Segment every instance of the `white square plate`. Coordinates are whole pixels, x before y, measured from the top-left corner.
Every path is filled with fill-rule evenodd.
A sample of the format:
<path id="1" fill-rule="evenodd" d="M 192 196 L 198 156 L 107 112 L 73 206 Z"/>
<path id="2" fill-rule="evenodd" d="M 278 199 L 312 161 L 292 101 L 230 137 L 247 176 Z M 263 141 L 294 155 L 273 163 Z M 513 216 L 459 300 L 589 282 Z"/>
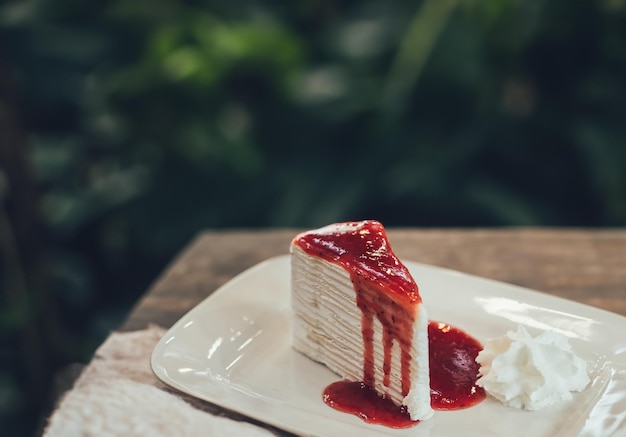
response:
<path id="1" fill-rule="evenodd" d="M 354 416 L 338 412 L 325 405 L 321 395 L 324 388 L 339 378 L 325 367 L 292 350 L 290 346 L 290 263 L 287 255 L 262 262 L 234 278 L 181 318 L 158 343 L 152 354 L 152 368 L 159 379 L 183 392 L 297 434 L 321 436 L 345 436 L 349 435 L 436 436 L 470 435 L 491 436 L 597 436 L 626 435 L 626 317 L 519 287 L 414 262 L 404 262 L 417 282 L 431 319 L 452 324 L 483 342 L 523 324 L 532 334 L 550 328 L 568 336 L 576 353 L 588 362 L 592 381 L 585 391 L 575 394 L 572 401 L 560 406 L 536 412 L 521 411 L 506 407 L 489 398 L 475 407 L 458 411 L 436 412 L 433 418 L 408 429 L 398 430 L 367 424 Z"/>

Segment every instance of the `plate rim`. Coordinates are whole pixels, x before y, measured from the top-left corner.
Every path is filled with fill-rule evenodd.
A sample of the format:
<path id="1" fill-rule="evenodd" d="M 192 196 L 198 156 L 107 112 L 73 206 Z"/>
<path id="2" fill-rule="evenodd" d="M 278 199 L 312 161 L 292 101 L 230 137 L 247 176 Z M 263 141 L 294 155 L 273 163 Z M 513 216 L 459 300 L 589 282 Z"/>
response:
<path id="1" fill-rule="evenodd" d="M 187 323 L 196 313 L 200 313 L 205 306 L 211 305 L 213 299 L 227 292 L 239 282 L 272 264 L 279 263 L 287 263 L 290 255 L 279 255 L 262 260 L 234 276 L 213 291 L 185 313 L 170 327 L 153 348 L 150 359 L 150 366 L 153 373 L 160 381 L 188 395 L 237 414 L 243 415 L 257 421 L 294 433 L 303 433 L 302 429 L 293 426 L 280 420 L 274 420 L 251 414 L 228 403 L 223 403 L 218 400 L 212 399 L 187 389 L 184 385 L 168 374 L 158 362 L 160 356 L 167 345 L 166 339 Z M 539 301 L 539 308 L 546 309 L 562 304 L 567 307 L 564 313 L 589 318 L 606 326 L 620 326 L 626 330 L 626 316 L 559 296 L 494 279 L 484 277 L 435 265 L 403 259 L 402 261 L 411 270 L 412 266 L 437 271 L 442 274 L 459 276 L 494 286 L 507 288 L 519 293 L 525 294 L 529 293 L 534 297 L 533 301 Z M 622 364 L 626 373 L 626 338 L 623 345 L 625 350 Z M 544 306 L 547 303 L 551 305 Z"/>

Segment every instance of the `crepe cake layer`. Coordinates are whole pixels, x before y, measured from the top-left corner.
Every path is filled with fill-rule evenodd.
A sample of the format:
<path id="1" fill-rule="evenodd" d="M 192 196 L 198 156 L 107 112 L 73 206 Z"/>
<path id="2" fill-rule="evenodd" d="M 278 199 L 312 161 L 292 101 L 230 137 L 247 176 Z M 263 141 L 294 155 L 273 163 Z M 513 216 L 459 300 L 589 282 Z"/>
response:
<path id="1" fill-rule="evenodd" d="M 412 420 L 423 420 L 431 417 L 428 352 L 428 318 L 416 285 L 409 272 L 395 256 L 390 248 L 383 226 L 375 220 L 334 224 L 297 235 L 291 245 L 293 330 L 292 336 L 293 347 L 310 358 L 321 363 L 345 379 L 352 381 L 362 381 L 376 389 L 379 393 L 389 397 L 397 404 L 406 406 Z"/>

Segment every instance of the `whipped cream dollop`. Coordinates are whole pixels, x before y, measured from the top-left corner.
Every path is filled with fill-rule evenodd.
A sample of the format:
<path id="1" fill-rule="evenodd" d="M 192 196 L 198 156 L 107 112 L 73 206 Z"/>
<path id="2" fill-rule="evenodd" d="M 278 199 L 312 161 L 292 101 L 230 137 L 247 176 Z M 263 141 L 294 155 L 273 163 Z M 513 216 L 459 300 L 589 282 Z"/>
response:
<path id="1" fill-rule="evenodd" d="M 509 331 L 506 335 L 488 341 L 475 360 L 480 366 L 477 385 L 484 388 L 488 393 L 508 406 L 529 410 L 537 410 L 559 404 L 572 398 L 572 391 L 582 391 L 589 383 L 586 362 L 574 354 L 566 336 L 552 331 L 545 331 L 534 338 L 521 324 L 516 331 Z"/>

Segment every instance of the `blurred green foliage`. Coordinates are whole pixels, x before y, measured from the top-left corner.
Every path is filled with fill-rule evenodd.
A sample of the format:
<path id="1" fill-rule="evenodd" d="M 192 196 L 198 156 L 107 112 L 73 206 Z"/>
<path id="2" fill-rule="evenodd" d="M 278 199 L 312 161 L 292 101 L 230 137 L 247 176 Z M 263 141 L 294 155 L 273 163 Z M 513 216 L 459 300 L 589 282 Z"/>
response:
<path id="1" fill-rule="evenodd" d="M 0 60 L 6 63 L 21 124 L 13 126 L 25 134 L 27 147 L 20 149 L 27 159 L 38 194 L 33 198 L 43 236 L 37 249 L 46 251 L 42 267 L 22 260 L 26 242 L 11 243 L 15 229 L 8 210 L 1 230 L 3 248 L 16 248 L 13 255 L 3 251 L 2 275 L 19 279 L 18 270 L 26 279 L 19 298 L 10 299 L 12 284 L 5 280 L 0 298 L 0 418 L 16 435 L 32 430 L 33 421 L 23 420 L 46 406 L 47 400 L 29 387 L 39 373 L 40 388 L 49 389 L 51 373 L 23 363 L 36 358 L 53 371 L 88 356 L 174 254 L 202 228 L 315 226 L 346 219 L 375 218 L 390 226 L 621 226 L 626 225 L 626 3 L 621 0 L 493 0 L 431 0 L 412 2 L 349 1 L 231 2 L 200 0 L 73 1 L 5 0 L 0 6 Z M 21 195 L 5 168 L 0 168 L 3 207 Z M 35 350 L 25 351 L 24 337 Z"/>

